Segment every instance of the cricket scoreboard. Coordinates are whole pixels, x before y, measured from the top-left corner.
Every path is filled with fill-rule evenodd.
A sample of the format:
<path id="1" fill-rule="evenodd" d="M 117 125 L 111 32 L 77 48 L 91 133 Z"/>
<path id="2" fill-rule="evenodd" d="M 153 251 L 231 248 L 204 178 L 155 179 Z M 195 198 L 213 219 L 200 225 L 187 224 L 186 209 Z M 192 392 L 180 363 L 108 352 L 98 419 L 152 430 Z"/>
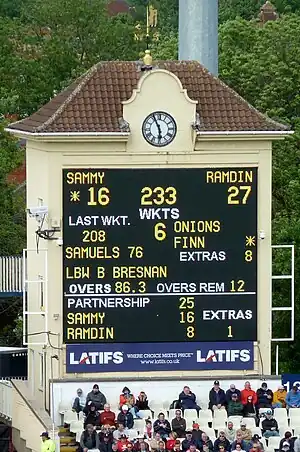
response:
<path id="1" fill-rule="evenodd" d="M 257 182 L 258 170 L 254 167 L 178 169 L 63 169 L 63 320 L 64 342 L 68 344 L 83 343 L 178 342 L 257 341 Z"/>

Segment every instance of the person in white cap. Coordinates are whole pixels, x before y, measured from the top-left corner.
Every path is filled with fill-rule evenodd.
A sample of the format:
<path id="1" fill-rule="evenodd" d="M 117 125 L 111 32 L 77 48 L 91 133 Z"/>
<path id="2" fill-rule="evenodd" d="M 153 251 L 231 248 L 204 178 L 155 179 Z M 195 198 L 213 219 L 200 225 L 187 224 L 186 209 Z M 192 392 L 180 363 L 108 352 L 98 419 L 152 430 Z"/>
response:
<path id="1" fill-rule="evenodd" d="M 132 429 L 134 424 L 134 421 L 132 413 L 129 411 L 129 407 L 127 405 L 123 405 L 119 414 L 118 413 L 117 422 L 123 424 L 125 429 Z"/>
<path id="2" fill-rule="evenodd" d="M 278 388 L 278 389 L 273 395 L 273 408 L 284 408 L 286 407 L 286 403 L 285 401 L 287 393 L 287 392 L 284 386 L 282 385 L 281 384 Z"/>

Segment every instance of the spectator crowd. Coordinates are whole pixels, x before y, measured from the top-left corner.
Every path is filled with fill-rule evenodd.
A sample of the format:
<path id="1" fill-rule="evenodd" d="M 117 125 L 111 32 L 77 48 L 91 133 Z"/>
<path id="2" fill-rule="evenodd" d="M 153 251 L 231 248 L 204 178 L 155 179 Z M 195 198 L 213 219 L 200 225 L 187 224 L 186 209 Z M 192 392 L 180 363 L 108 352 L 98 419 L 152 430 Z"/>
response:
<path id="1" fill-rule="evenodd" d="M 237 389 L 233 383 L 226 391 L 220 387 L 220 383 L 216 379 L 209 393 L 208 408 L 211 412 L 211 426 L 199 424 L 200 411 L 207 408 L 199 406 L 195 395 L 188 386 L 184 387 L 177 400 L 173 401 L 167 414 L 165 410 L 155 414 L 150 405 L 145 392 L 141 391 L 136 399 L 128 387 L 124 387 L 119 397 L 118 413 L 113 412 L 103 393 L 99 391 L 99 387 L 96 383 L 85 398 L 82 390 L 78 389 L 72 408 L 78 415 L 84 416 L 84 430 L 81 434 L 79 452 L 97 451 L 104 452 L 164 452 L 168 451 L 187 452 L 262 452 L 271 437 L 278 437 L 278 450 L 282 452 L 300 452 L 300 439 L 293 436 L 292 431 L 285 431 L 284 436 L 280 441 L 280 431 L 274 412 L 280 408 L 289 409 L 300 407 L 300 389 L 295 385 L 288 393 L 282 385 L 274 393 L 268 387 L 266 382 L 262 382 L 261 387 L 255 392 L 251 387 L 250 382 L 246 382 L 243 389 Z M 224 418 L 223 428 L 215 428 L 213 419 Z M 187 422 L 187 414 L 195 416 L 192 422 Z M 215 433 L 208 436 L 208 431 Z"/>

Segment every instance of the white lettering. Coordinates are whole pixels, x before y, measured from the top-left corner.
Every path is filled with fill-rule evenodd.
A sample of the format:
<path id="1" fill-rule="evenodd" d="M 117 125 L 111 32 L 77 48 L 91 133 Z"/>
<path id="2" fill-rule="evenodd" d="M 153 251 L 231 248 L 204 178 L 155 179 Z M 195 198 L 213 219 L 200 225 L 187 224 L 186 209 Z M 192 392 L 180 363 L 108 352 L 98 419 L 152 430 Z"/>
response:
<path id="1" fill-rule="evenodd" d="M 179 252 L 179 258 L 181 262 L 187 262 L 191 261 L 194 262 L 198 262 L 209 261 L 207 262 L 215 261 L 219 261 L 221 262 L 226 260 L 226 252 L 224 251 L 217 252 L 215 251 L 211 252 L 205 251 L 183 251 Z"/>
<path id="2" fill-rule="evenodd" d="M 211 310 L 204 310 L 202 314 L 203 321 L 204 320 L 248 320 L 252 319 L 253 315 L 252 311 L 250 310 L 219 310 L 215 311 Z"/>
<path id="3" fill-rule="evenodd" d="M 111 360 L 115 364 L 121 364 L 123 361 L 123 353 L 119 351 L 114 352 L 85 352 L 81 353 L 79 360 L 75 358 L 75 353 L 70 353 L 70 365 L 74 365 L 85 364 L 89 365 L 102 364 L 108 364 Z"/>
<path id="4" fill-rule="evenodd" d="M 234 349 L 232 350 L 209 350 L 206 355 L 203 356 L 201 350 L 197 350 L 197 362 L 207 363 L 212 362 L 235 362 L 239 360 L 243 362 L 247 362 L 250 361 L 250 350 L 245 349 L 239 350 Z"/>
<path id="5" fill-rule="evenodd" d="M 140 219 L 145 220 L 145 219 L 152 220 L 166 220 L 170 218 L 175 220 L 179 218 L 180 217 L 180 213 L 179 209 L 175 208 L 140 208 L 139 211 Z"/>

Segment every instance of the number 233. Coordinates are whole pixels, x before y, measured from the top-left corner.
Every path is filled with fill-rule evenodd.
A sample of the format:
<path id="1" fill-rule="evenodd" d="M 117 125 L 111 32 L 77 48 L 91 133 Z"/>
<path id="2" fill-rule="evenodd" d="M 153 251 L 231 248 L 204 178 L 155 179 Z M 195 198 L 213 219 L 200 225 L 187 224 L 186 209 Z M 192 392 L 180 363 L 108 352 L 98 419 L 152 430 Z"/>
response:
<path id="1" fill-rule="evenodd" d="M 173 187 L 169 187 L 165 188 L 159 187 L 152 188 L 148 187 L 144 187 L 141 191 L 142 196 L 141 197 L 141 205 L 161 205 L 165 204 L 170 205 L 174 205 L 177 200 L 177 190 Z"/>

